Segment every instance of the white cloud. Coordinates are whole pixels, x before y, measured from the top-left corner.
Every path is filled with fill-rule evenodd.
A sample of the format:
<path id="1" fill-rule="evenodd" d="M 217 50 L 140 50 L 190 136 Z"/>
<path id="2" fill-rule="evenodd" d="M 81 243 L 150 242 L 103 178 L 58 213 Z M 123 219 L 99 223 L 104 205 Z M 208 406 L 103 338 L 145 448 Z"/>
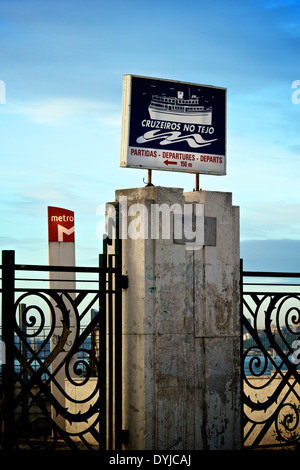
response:
<path id="1" fill-rule="evenodd" d="M 12 104 L 6 107 L 6 112 L 28 116 L 27 117 L 35 123 L 42 124 L 55 125 L 60 124 L 69 120 L 74 120 L 93 119 L 103 121 L 112 126 L 120 125 L 119 110 L 114 110 L 113 105 L 94 100 L 75 98 L 62 97 L 58 98 L 39 100 L 27 102 L 21 102 Z"/>

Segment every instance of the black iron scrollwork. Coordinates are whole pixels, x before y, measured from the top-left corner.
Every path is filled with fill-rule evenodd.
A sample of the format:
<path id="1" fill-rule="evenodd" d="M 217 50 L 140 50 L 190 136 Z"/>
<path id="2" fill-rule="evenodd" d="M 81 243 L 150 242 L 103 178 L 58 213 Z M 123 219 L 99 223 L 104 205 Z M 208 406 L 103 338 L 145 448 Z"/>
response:
<path id="1" fill-rule="evenodd" d="M 300 414 L 300 404 L 296 405 L 292 403 L 283 403 L 279 408 L 276 415 L 274 436 L 277 441 L 284 445 L 298 445 L 300 441 L 300 430 L 299 426 Z"/>
<path id="2" fill-rule="evenodd" d="M 77 297 L 49 290 L 45 292 L 39 291 L 25 293 L 19 296 L 15 304 L 16 317 L 15 326 L 16 341 L 15 354 L 19 366 L 16 372 L 16 386 L 20 386 L 20 393 L 16 398 L 16 402 L 25 405 L 17 423 L 20 434 L 25 436 L 26 445 L 31 449 L 54 448 L 57 443 L 58 436 L 72 448 L 75 444 L 70 436 L 77 434 L 77 440 L 85 441 L 85 435 L 92 434 L 96 444 L 99 437 L 99 378 L 94 376 L 95 370 L 99 371 L 100 367 L 94 352 L 90 348 L 84 347 L 84 343 L 100 320 L 95 317 L 84 329 L 80 328 L 80 316 L 79 309 L 81 305 L 85 301 L 88 294 L 81 293 Z M 88 306 L 98 301 L 99 294 L 93 294 Z M 18 317 L 19 305 L 25 306 Z M 79 432 L 74 423 L 82 423 Z M 32 413 L 38 414 L 37 418 L 29 419 Z M 83 393 L 75 392 L 79 388 L 84 389 Z"/>
<path id="3" fill-rule="evenodd" d="M 122 274 L 122 241 L 119 236 L 119 204 L 116 203 L 115 240 L 103 239 L 103 252 L 99 257 L 99 267 L 16 265 L 14 251 L 3 251 L 1 268 L 2 278 L 1 296 L 2 328 L 2 338 L 6 348 L 6 361 L 2 369 L 3 400 L 2 437 L 3 448 L 10 450 L 15 447 L 46 448 L 59 444 L 71 449 L 85 448 L 122 449 L 122 290 L 125 286 Z M 16 278 L 16 272 L 33 272 L 32 277 Z M 59 273 L 54 283 L 50 283 L 49 289 L 43 286 L 49 285 L 49 273 Z M 47 279 L 38 277 L 37 273 L 45 272 Z M 87 277 L 78 279 L 84 273 Z M 70 281 L 66 273 L 70 273 Z"/>
<path id="4" fill-rule="evenodd" d="M 244 331 L 245 335 L 243 360 L 244 366 L 244 400 L 245 445 L 257 446 L 271 446 L 277 444 L 288 444 L 292 445 L 299 442 L 300 437 L 299 416 L 300 391 L 299 368 L 299 361 L 295 352 L 295 343 L 300 337 L 299 327 L 300 323 L 300 295 L 279 292 L 279 293 L 262 294 L 251 292 L 243 293 L 243 303 L 244 307 L 243 316 Z"/>

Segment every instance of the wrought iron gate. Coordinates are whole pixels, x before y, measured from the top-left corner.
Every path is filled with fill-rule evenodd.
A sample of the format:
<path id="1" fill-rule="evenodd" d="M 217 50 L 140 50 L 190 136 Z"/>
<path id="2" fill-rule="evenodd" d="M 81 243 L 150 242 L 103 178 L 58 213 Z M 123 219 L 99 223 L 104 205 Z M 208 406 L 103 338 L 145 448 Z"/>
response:
<path id="1" fill-rule="evenodd" d="M 2 342 L 2 442 L 2 449 L 54 449 L 58 448 L 75 449 L 120 449 L 122 445 L 122 291 L 127 278 L 122 275 L 122 242 L 116 237 L 113 241 L 106 238 L 103 244 L 103 253 L 100 257 L 99 268 L 84 267 L 39 266 L 15 264 L 14 251 L 2 251 Z M 50 272 L 76 272 L 76 289 L 48 288 L 46 274 Z M 50 323 L 47 329 L 47 317 Z"/>
<path id="2" fill-rule="evenodd" d="M 241 299 L 243 334 L 243 411 L 244 446 L 253 448 L 283 446 L 299 446 L 300 440 L 300 292 L 300 273 L 276 273 L 243 271 L 243 266 L 241 261 Z"/>

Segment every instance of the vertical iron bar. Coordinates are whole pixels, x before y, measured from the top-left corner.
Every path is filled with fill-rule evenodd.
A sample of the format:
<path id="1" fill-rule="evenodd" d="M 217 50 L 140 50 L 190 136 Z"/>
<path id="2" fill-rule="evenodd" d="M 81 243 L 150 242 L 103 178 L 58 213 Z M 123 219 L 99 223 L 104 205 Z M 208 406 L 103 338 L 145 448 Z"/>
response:
<path id="1" fill-rule="evenodd" d="M 243 425 L 244 419 L 243 421 L 244 411 L 244 393 L 243 386 L 244 388 L 243 371 L 244 367 L 243 356 L 243 346 L 244 348 L 243 339 L 243 330 L 244 326 L 243 317 L 243 259 L 240 259 L 240 323 L 241 327 L 240 338 L 240 350 L 241 360 L 240 358 L 241 364 L 240 379 L 241 385 L 240 383 L 241 391 L 241 414 L 240 412 L 241 418 L 240 428 L 241 436 L 240 435 L 241 443 L 241 448 L 244 449 L 244 434 Z"/>
<path id="2" fill-rule="evenodd" d="M 28 398 L 27 393 L 22 396 L 22 409 L 23 423 L 25 429 L 29 422 Z M 19 325 L 22 332 L 25 337 L 27 332 L 26 324 L 23 320 L 23 314 L 26 308 L 25 304 L 21 303 L 19 306 Z M 20 353 L 27 363 L 27 351 L 26 344 L 22 341 L 22 337 L 20 335 L 19 339 L 20 343 Z M 23 382 L 25 385 L 28 381 L 28 374 L 25 368 L 23 368 Z M 21 373 L 20 376 L 21 379 Z"/>
<path id="3" fill-rule="evenodd" d="M 112 266 L 112 255 L 109 255 L 108 258 L 108 384 L 108 405 L 109 413 L 108 411 L 109 419 L 108 417 L 109 423 L 108 422 L 109 429 L 108 434 L 109 450 L 113 450 L 114 440 L 113 436 L 114 432 L 114 414 L 113 410 L 114 402 L 114 364 L 113 341 L 113 308 L 112 299 L 113 295 L 112 292 L 113 288 L 112 281 L 112 274 L 111 270 Z"/>
<path id="4" fill-rule="evenodd" d="M 115 265 L 116 269 L 115 280 L 115 450 L 122 450 L 122 240 L 120 237 L 120 226 L 119 222 L 120 216 L 120 207 L 118 202 L 116 205 L 116 226 L 115 249 Z"/>
<path id="5" fill-rule="evenodd" d="M 93 377 L 95 374 L 95 368 L 96 360 L 95 362 L 96 354 L 96 342 L 95 327 L 91 332 L 91 369 Z M 95 309 L 91 309 L 91 321 L 93 321 L 94 317 L 97 313 L 96 311 L 95 313 Z M 99 274 L 99 280 L 100 278 L 100 272 Z M 99 262 L 99 267 L 100 265 L 100 260 Z"/>
<path id="6" fill-rule="evenodd" d="M 3 450 L 13 450 L 15 438 L 14 431 L 14 314 L 14 293 L 15 283 L 14 279 L 15 275 L 15 251 L 2 251 L 2 339 L 5 346 L 6 354 L 5 362 L 2 367 L 3 373 Z"/>
<path id="7" fill-rule="evenodd" d="M 105 238 L 103 241 L 103 253 L 99 258 L 100 265 L 101 269 L 99 277 L 99 287 L 100 291 L 99 306 L 100 313 L 99 320 L 99 369 L 98 373 L 100 400 L 100 450 L 106 450 L 107 446 L 107 346 L 106 348 L 107 342 L 106 297 L 106 279 L 107 257 L 107 242 Z"/>

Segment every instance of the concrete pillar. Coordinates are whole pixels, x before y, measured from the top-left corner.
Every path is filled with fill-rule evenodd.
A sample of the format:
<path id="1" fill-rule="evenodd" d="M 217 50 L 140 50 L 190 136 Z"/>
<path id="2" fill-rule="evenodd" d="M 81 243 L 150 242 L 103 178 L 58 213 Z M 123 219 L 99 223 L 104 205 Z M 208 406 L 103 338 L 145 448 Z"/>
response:
<path id="1" fill-rule="evenodd" d="M 69 311 L 69 328 L 70 332 L 63 346 L 63 351 L 59 353 L 51 363 L 51 372 L 54 376 L 55 380 L 51 382 L 51 393 L 64 409 L 66 405 L 65 391 L 66 377 L 66 365 L 61 366 L 61 364 L 72 347 L 74 343 L 76 335 L 76 324 L 77 320 L 75 316 L 73 307 L 67 297 L 64 297 L 63 301 L 65 305 L 66 311 Z M 75 246 L 73 242 L 51 242 L 49 245 L 49 266 L 75 266 Z M 56 291 L 71 289 L 70 298 L 74 301 L 76 294 L 72 292 L 76 287 L 76 283 L 75 272 L 60 272 L 49 272 L 50 288 Z M 50 296 L 50 300 L 53 305 L 53 313 L 55 314 L 50 316 L 51 325 L 55 325 L 50 344 L 50 351 L 52 352 L 58 344 L 65 328 L 62 313 L 55 300 Z M 52 406 L 51 411 L 52 418 L 61 429 L 65 430 L 68 425 L 65 419 L 58 411 L 56 407 Z M 70 359 L 69 366 L 69 372 L 71 376 L 74 376 L 73 368 L 76 361 L 76 354 Z"/>
<path id="2" fill-rule="evenodd" d="M 239 208 L 233 206 L 231 193 L 210 192 L 206 191 L 183 193 L 182 189 L 149 186 L 144 188 L 117 190 L 115 199 L 124 203 L 122 215 L 128 215 L 126 222 L 126 237 L 123 241 L 123 272 L 128 275 L 129 287 L 124 291 L 123 358 L 124 388 L 124 419 L 123 428 L 129 431 L 128 449 L 141 450 L 166 450 L 239 449 L 241 445 L 241 391 L 239 289 Z M 151 209 L 152 204 L 171 206 L 178 203 L 182 207 L 188 203 L 204 204 L 205 226 L 204 245 L 202 249 L 188 249 L 184 241 L 174 242 L 173 222 L 169 238 L 153 239 Z M 138 223 L 142 221 L 139 210 L 146 213 L 143 237 L 137 237 Z"/>

